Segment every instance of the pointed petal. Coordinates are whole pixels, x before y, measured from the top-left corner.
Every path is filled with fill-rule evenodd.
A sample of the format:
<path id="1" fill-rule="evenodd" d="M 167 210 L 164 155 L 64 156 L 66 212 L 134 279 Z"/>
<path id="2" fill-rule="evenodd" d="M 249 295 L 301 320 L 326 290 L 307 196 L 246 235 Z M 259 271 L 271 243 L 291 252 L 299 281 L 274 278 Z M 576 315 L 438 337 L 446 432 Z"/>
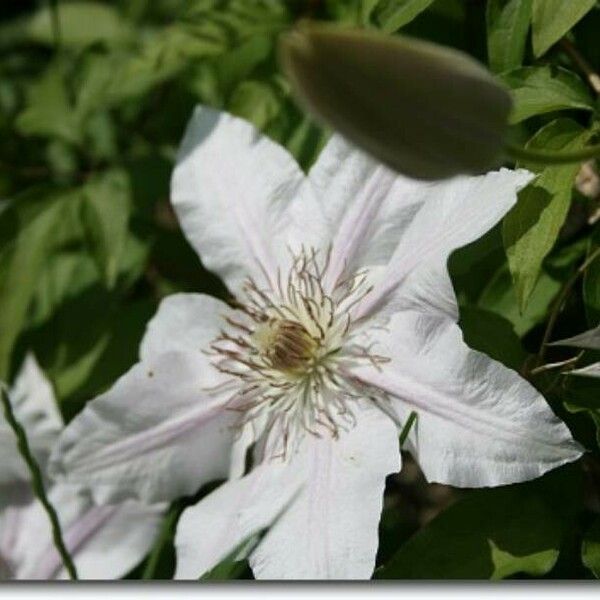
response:
<path id="1" fill-rule="evenodd" d="M 554 342 L 549 345 L 570 346 L 587 349 L 596 350 L 600 350 L 600 326 L 589 330 L 575 336 Z"/>
<path id="2" fill-rule="evenodd" d="M 309 173 L 309 178 L 316 195 L 322 200 L 322 208 L 332 243 L 331 261 L 328 275 L 331 286 L 346 273 L 351 273 L 362 267 L 386 264 L 393 253 L 398 241 L 420 208 L 430 184 L 400 176 L 347 142 L 341 136 L 333 135 Z"/>
<path id="3" fill-rule="evenodd" d="M 77 494 L 77 490 L 71 486 L 58 485 L 50 491 L 50 500 L 57 509 L 63 532 L 64 541 L 74 561 L 80 579 L 108 580 L 117 579 L 125 575 L 141 561 L 151 547 L 159 527 L 164 506 L 150 506 L 130 501 L 119 505 L 95 506 L 88 500 Z M 38 502 L 34 502 L 21 512 L 20 524 L 12 552 L 16 578 L 26 580 L 67 579 L 67 574 L 52 539 L 52 534 L 47 515 Z"/>
<path id="4" fill-rule="evenodd" d="M 140 360 L 149 360 L 167 352 L 185 352 L 196 353 L 208 350 L 210 343 L 214 341 L 225 324 L 225 317 L 232 315 L 234 311 L 223 302 L 215 298 L 202 294 L 188 294 L 180 293 L 167 296 L 162 301 L 157 312 L 147 325 L 146 332 L 140 347 Z"/>
<path id="5" fill-rule="evenodd" d="M 287 245 L 297 245 L 308 240 L 311 223 L 318 220 L 312 215 L 308 221 L 301 223 L 303 230 L 293 228 L 295 208 L 290 204 L 301 197 L 303 202 L 295 202 L 304 215 L 307 202 L 314 203 L 305 184 L 305 177 L 291 155 L 283 148 L 258 131 L 246 121 L 206 107 L 198 107 L 188 126 L 180 150 L 171 185 L 171 199 L 185 234 L 200 256 L 205 266 L 219 274 L 234 293 L 238 291 L 244 279 L 250 275 L 260 281 L 275 282 L 279 256 L 288 256 Z"/>
<path id="6" fill-rule="evenodd" d="M 552 469 L 578 458 L 582 450 L 572 437 L 568 429 L 554 414 L 542 396 L 525 380 L 516 373 L 484 355 L 467 347 L 458 326 L 447 319 L 431 317 L 413 312 L 402 312 L 389 322 L 389 334 L 380 334 L 378 352 L 392 359 L 380 371 L 367 367 L 353 370 L 355 375 L 387 393 L 394 401 L 401 419 L 405 419 L 411 410 L 417 411 L 418 419 L 409 437 L 415 456 L 429 480 L 458 486 L 473 487 L 501 485 L 535 478 Z"/>
<path id="7" fill-rule="evenodd" d="M 175 541 L 177 560 L 175 579 L 186 579 L 195 580 L 215 566 L 252 537 L 271 525 L 298 493 L 300 482 L 299 474 L 280 460 L 259 466 L 243 478 L 229 481 L 210 494 L 194 506 L 187 509 L 183 512 L 178 524 Z"/>
<path id="8" fill-rule="evenodd" d="M 567 373 L 569 375 L 574 375 L 592 377 L 596 377 L 594 378 L 600 377 L 600 362 L 596 362 L 584 367 L 578 369 L 572 370 Z"/>
<path id="9" fill-rule="evenodd" d="M 62 418 L 56 404 L 52 387 L 32 354 L 28 354 L 18 374 L 14 385 L 9 394 L 16 418 L 25 429 L 34 454 L 44 470 L 51 448 L 63 426 Z M 29 472 L 17 449 L 14 434 L 2 415 L 0 423 L 0 486 L 29 480 Z"/>
<path id="10" fill-rule="evenodd" d="M 336 439 L 325 435 L 319 439 L 308 435 L 303 442 L 300 454 L 289 467 L 304 473 L 305 482 L 298 498 L 280 518 L 251 557 L 250 563 L 256 577 L 262 579 L 368 579 L 373 572 L 378 544 L 378 525 L 381 514 L 386 475 L 400 470 L 399 442 L 396 426 L 387 416 L 372 406 L 367 406 L 356 411 L 356 426 Z"/>
<path id="11" fill-rule="evenodd" d="M 64 480 L 90 488 L 98 503 L 137 496 L 147 501 L 165 501 L 196 492 L 202 484 L 227 475 L 236 416 L 223 407 L 229 396 L 223 390 L 218 373 L 202 353 L 169 352 L 137 364 L 107 392 L 88 403 L 83 411 L 70 423 L 61 436 L 51 458 L 52 473 Z"/>
<path id="12" fill-rule="evenodd" d="M 525 170 L 513 171 L 506 169 L 475 177 L 459 177 L 428 185 L 426 200 L 398 245 L 374 290 L 355 310 L 355 319 L 362 318 L 384 308 L 387 315 L 398 310 L 411 309 L 445 315 L 456 321 L 458 314 L 453 290 L 447 271 L 446 263 L 451 252 L 479 238 L 496 224 L 516 202 L 517 192 L 528 184 L 534 176 Z"/>

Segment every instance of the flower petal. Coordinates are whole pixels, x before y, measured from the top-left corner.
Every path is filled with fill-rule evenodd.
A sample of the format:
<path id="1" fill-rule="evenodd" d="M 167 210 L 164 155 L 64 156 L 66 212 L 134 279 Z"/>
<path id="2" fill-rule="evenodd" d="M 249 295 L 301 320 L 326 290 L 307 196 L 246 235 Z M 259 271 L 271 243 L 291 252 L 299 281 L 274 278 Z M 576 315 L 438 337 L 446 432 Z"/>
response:
<path id="1" fill-rule="evenodd" d="M 271 525 L 298 493 L 300 482 L 300 475 L 281 460 L 258 466 L 246 477 L 229 481 L 203 499 L 196 505 L 185 510 L 182 514 L 178 524 L 175 540 L 177 555 L 177 563 L 175 579 L 197 579 L 215 566 L 252 537 Z"/>
<path id="2" fill-rule="evenodd" d="M 71 486 L 57 485 L 50 491 L 50 500 L 57 509 L 63 532 L 65 543 L 74 561 L 80 579 L 106 580 L 119 578 L 125 575 L 141 561 L 150 548 L 158 530 L 164 505 L 149 506 L 131 501 L 117 505 L 105 506 L 94 506 Z M 30 580 L 67 579 L 67 574 L 53 542 L 51 530 L 47 515 L 38 502 L 34 502 L 22 511 L 18 529 L 11 552 L 15 579 Z"/>
<path id="3" fill-rule="evenodd" d="M 300 454 L 289 467 L 304 473 L 305 482 L 298 498 L 283 514 L 251 557 L 250 562 L 256 578 L 265 579 L 368 579 L 373 572 L 378 544 L 378 525 L 381 514 L 386 475 L 400 470 L 399 440 L 396 427 L 390 418 L 373 406 L 368 405 L 355 411 L 356 426 L 336 439 L 324 434 L 320 439 L 308 435 L 303 442 Z"/>
<path id="4" fill-rule="evenodd" d="M 534 176 L 525 170 L 513 171 L 506 169 L 475 177 L 457 177 L 450 180 L 427 185 L 427 196 L 421 208 L 395 250 L 373 291 L 355 310 L 354 318 L 359 319 L 385 308 L 387 315 L 398 310 L 413 309 L 436 314 L 443 314 L 457 321 L 458 313 L 450 278 L 447 273 L 447 259 L 452 251 L 477 239 L 493 227 L 516 202 L 517 192 L 528 184 Z"/>
<path id="5" fill-rule="evenodd" d="M 292 200 L 302 198 L 302 202 L 294 202 L 305 215 L 307 202 L 314 207 L 304 175 L 291 155 L 282 147 L 262 134 L 246 121 L 206 107 L 198 107 L 189 123 L 180 150 L 171 185 L 171 198 L 184 232 L 206 266 L 219 274 L 234 293 L 238 291 L 244 279 L 249 276 L 275 284 L 278 265 L 275 257 L 287 255 L 286 245 L 307 240 L 311 224 L 318 225 L 319 219 L 313 215 L 303 225 L 303 239 L 291 231 L 295 208 L 291 206 Z"/>
<path id="6" fill-rule="evenodd" d="M 331 287 L 345 273 L 350 273 L 362 267 L 386 264 L 396 248 L 399 239 L 417 213 L 427 195 L 429 184 L 400 176 L 344 140 L 340 135 L 333 135 L 309 173 L 309 178 L 317 196 L 322 200 L 322 206 L 332 245 L 330 266 L 328 276 Z"/>
<path id="7" fill-rule="evenodd" d="M 99 503 L 130 497 L 139 497 L 147 501 L 165 501 L 195 492 L 203 483 L 227 475 L 236 416 L 223 407 L 229 396 L 223 391 L 221 378 L 202 353 L 168 352 L 139 363 L 117 381 L 109 391 L 88 403 L 83 411 L 70 423 L 61 436 L 51 458 L 52 472 L 64 480 L 89 487 Z"/>
<path id="8" fill-rule="evenodd" d="M 56 404 L 52 387 L 32 354 L 28 354 L 25 359 L 9 395 L 17 420 L 25 428 L 33 453 L 44 469 L 51 448 L 63 426 L 62 418 Z M 18 451 L 13 431 L 2 416 L 0 424 L 0 486 L 10 485 L 29 480 L 29 472 Z"/>
<path id="9" fill-rule="evenodd" d="M 398 314 L 389 322 L 389 334 L 380 334 L 378 353 L 390 357 L 391 361 L 379 371 L 371 367 L 356 368 L 352 372 L 364 381 L 381 389 L 394 399 L 400 417 L 403 421 L 413 409 L 419 417 L 409 436 L 413 451 L 428 480 L 459 486 L 472 487 L 501 485 L 535 478 L 552 469 L 578 458 L 582 450 L 572 437 L 567 427 L 554 414 L 542 396 L 518 374 L 486 356 L 467 347 L 456 324 L 442 317 L 434 317 L 408 311 Z"/>
<path id="10" fill-rule="evenodd" d="M 162 301 L 156 313 L 147 326 L 146 331 L 140 347 L 140 360 L 149 360 L 167 352 L 188 352 L 193 353 L 206 351 L 211 343 L 219 334 L 224 322 L 224 318 L 233 314 L 233 310 L 225 303 L 215 298 L 202 294 L 188 294 L 180 293 L 167 296 Z"/>

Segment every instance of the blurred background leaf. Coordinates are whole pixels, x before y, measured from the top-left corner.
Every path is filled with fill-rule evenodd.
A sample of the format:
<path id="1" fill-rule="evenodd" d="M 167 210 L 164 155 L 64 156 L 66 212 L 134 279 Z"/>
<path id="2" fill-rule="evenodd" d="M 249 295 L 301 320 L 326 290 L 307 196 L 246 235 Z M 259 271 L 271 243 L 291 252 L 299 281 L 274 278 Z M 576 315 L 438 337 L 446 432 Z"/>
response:
<path id="1" fill-rule="evenodd" d="M 535 482 L 471 492 L 467 497 L 457 502 L 411 538 L 376 574 L 377 579 L 401 578 L 414 579 L 501 579 L 520 573 L 539 576 L 548 573 L 556 563 L 565 534 L 579 507 L 576 489 L 581 489 L 575 469 L 568 467 Z M 545 499 L 546 494 L 552 495 L 552 503 Z"/>
<path id="2" fill-rule="evenodd" d="M 502 75 L 501 80 L 511 89 L 514 104 L 511 116 L 511 123 L 518 123 L 533 116 L 568 109 L 575 109 L 593 111 L 594 103 L 590 92 L 581 79 L 574 73 L 561 67 L 546 65 L 539 67 L 524 67 L 509 72 Z"/>
<path id="3" fill-rule="evenodd" d="M 567 2 L 559 0 L 533 0 L 533 16 L 532 21 L 534 55 L 539 56 L 546 52 L 550 46 L 556 42 L 566 33 L 588 12 L 596 5 L 596 0 L 571 0 Z"/>
<path id="4" fill-rule="evenodd" d="M 582 560 L 586 567 L 590 569 L 596 578 L 600 578 L 600 518 L 597 517 L 593 524 L 585 535 L 582 548 Z"/>
<path id="5" fill-rule="evenodd" d="M 513 69 L 522 65 L 526 47 L 527 36 L 531 20 L 532 0 L 488 0 L 486 14 L 488 62 L 491 70 L 499 73 Z"/>

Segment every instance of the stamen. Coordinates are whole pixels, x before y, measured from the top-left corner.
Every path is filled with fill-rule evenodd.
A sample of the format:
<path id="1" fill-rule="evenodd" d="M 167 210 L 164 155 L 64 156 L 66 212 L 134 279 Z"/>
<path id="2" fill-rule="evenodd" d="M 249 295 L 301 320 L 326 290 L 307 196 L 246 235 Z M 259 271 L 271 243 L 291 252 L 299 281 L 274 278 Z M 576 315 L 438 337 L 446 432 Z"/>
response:
<path id="1" fill-rule="evenodd" d="M 232 305 L 238 312 L 236 319 L 228 316 L 223 319 L 232 331 L 222 331 L 210 346 L 215 368 L 241 383 L 230 398 L 228 408 L 243 414 L 241 424 L 264 422 L 263 436 L 280 433 L 280 454 L 285 457 L 289 448 L 303 432 L 318 437 L 329 434 L 335 438 L 355 425 L 356 419 L 353 408 L 358 402 L 368 398 L 377 405 L 387 399 L 344 371 L 345 367 L 357 362 L 367 362 L 378 369 L 387 359 L 352 341 L 351 309 L 372 290 L 367 285 L 368 273 L 362 269 L 338 282 L 327 294 L 324 286 L 331 261 L 331 246 L 322 261 L 314 248 L 303 248 L 299 254 L 292 255 L 290 271 L 285 275 L 278 269 L 274 285 L 267 289 L 260 288 L 254 280 L 248 279 L 244 285 L 244 301 L 235 300 Z"/>

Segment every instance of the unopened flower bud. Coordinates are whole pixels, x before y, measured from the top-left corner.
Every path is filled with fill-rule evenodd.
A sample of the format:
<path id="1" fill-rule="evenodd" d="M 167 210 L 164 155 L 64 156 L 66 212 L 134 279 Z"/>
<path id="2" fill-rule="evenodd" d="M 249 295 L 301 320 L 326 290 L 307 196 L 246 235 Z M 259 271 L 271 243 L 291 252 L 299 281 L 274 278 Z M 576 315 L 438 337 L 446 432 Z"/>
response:
<path id="1" fill-rule="evenodd" d="M 322 123 L 332 127 L 388 165 L 409 176 L 424 179 L 441 179 L 460 173 L 477 173 L 489 169 L 497 160 L 501 150 L 511 104 L 510 96 L 481 65 L 465 54 L 424 41 L 358 30 L 304 23 L 281 37 L 280 56 L 283 67 L 300 102 Z"/>

